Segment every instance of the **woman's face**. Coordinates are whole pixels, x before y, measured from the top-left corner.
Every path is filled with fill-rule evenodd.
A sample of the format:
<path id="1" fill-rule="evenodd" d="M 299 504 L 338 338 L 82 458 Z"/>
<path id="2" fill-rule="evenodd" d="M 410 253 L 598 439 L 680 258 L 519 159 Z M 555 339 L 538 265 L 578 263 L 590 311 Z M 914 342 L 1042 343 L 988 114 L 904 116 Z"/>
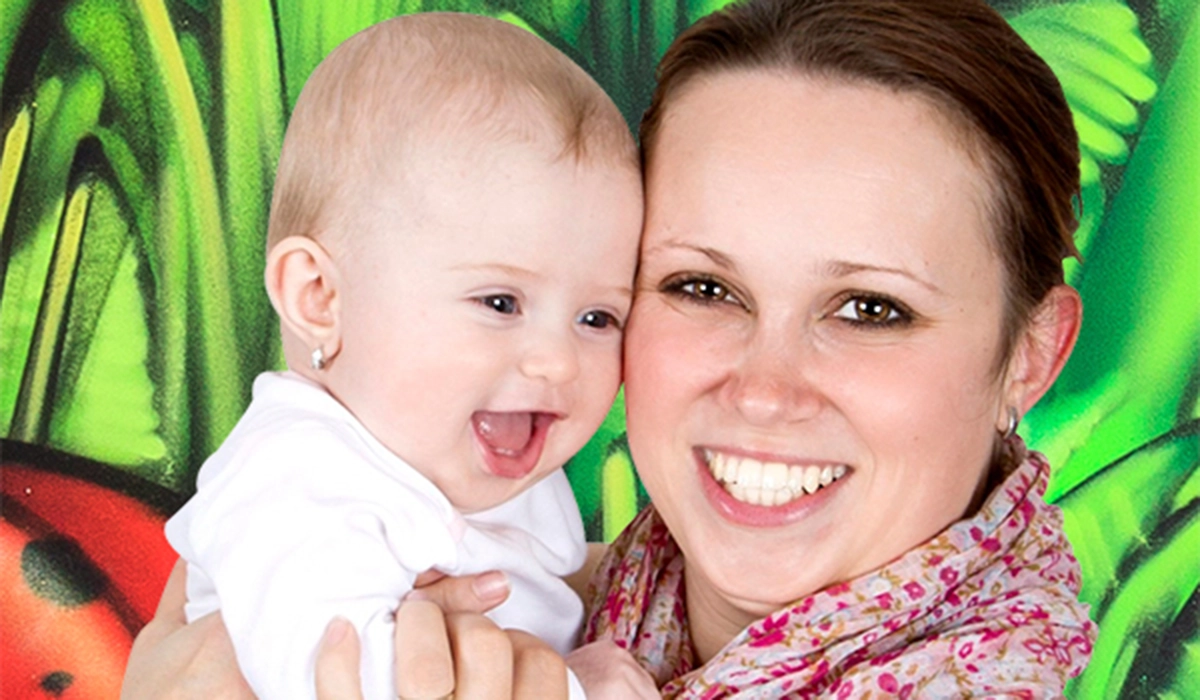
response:
<path id="1" fill-rule="evenodd" d="M 1003 304 L 1002 265 L 989 243 L 986 177 L 943 116 L 921 98 L 879 88 L 761 72 L 733 72 L 704 79 L 685 88 L 666 115 L 647 178 L 647 215 L 636 299 L 627 333 L 625 370 L 630 448 L 646 488 L 688 558 L 689 608 L 712 601 L 737 627 L 821 588 L 877 568 L 932 536 L 965 513 L 984 475 L 1006 409 L 995 367 L 1001 342 Z"/>

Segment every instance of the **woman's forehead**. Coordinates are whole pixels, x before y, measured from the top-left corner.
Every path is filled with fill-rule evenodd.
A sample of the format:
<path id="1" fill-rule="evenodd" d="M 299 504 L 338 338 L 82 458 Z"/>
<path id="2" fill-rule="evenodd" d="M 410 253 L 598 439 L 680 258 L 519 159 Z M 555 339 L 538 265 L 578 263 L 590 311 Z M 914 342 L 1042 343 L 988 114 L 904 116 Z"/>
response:
<path id="1" fill-rule="evenodd" d="M 738 199 L 742 205 L 776 203 L 786 209 L 823 199 L 844 206 L 843 215 L 857 216 L 875 213 L 874 208 L 902 198 L 910 209 L 935 206 L 954 196 L 982 202 L 987 179 L 973 158 L 966 154 L 954 129 L 926 99 L 882 88 L 761 72 L 724 74 L 707 79 L 684 93 L 668 114 L 647 177 L 651 208 L 672 197 L 704 195 L 701 206 Z M 668 213 L 685 213 L 694 209 L 679 211 L 667 201 Z"/>
<path id="2" fill-rule="evenodd" d="M 664 117 L 660 141 L 655 144 L 654 163 L 663 149 L 717 151 L 774 160 L 780 148 L 851 147 L 859 145 L 875 147 L 882 145 L 903 146 L 911 154 L 951 148 L 969 152 L 963 134 L 969 129 L 941 102 L 916 91 L 903 91 L 865 81 L 813 76 L 805 73 L 748 69 L 722 72 L 696 79 L 677 92 Z M 792 150 L 786 154 L 806 155 L 810 152 Z"/>
<path id="3" fill-rule="evenodd" d="M 664 121 L 647 182 L 647 222 L 643 251 L 648 261 L 661 252 L 694 246 L 738 258 L 768 254 L 780 262 L 817 269 L 836 261 L 919 270 L 958 260 L 973 267 L 1000 266 L 991 245 L 986 195 L 988 178 L 962 148 L 954 129 L 926 99 L 879 87 L 762 72 L 744 72 L 711 77 L 689 89 L 671 109 Z"/>

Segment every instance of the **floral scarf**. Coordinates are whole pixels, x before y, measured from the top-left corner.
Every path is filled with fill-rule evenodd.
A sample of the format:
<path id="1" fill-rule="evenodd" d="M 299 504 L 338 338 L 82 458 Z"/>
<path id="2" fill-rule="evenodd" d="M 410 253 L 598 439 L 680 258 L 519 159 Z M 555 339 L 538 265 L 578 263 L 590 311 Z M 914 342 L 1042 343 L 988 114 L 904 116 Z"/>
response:
<path id="1" fill-rule="evenodd" d="M 613 544 L 589 586 L 590 614 L 585 641 L 608 639 L 629 650 L 659 683 L 664 698 L 785 697 L 805 698 L 958 697 L 1005 694 L 1023 698 L 1060 697 L 1067 679 L 1080 673 L 1089 659 L 1097 630 L 1078 598 L 1080 570 L 1062 530 L 1060 509 L 1042 501 L 1050 472 L 1044 457 L 1031 451 L 989 497 L 976 515 L 957 522 L 934 538 L 878 570 L 819 591 L 752 624 L 707 663 L 696 669 L 686 620 L 682 554 L 652 505 L 642 512 Z"/>

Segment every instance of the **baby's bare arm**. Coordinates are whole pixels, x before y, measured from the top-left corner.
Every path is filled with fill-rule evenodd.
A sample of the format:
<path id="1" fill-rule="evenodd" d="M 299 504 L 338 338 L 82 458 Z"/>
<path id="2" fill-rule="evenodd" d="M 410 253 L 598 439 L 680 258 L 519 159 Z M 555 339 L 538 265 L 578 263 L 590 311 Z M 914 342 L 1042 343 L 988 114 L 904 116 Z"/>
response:
<path id="1" fill-rule="evenodd" d="M 586 601 L 586 590 L 588 582 L 595 571 L 608 548 L 608 544 L 589 542 L 587 546 L 587 553 L 585 562 L 579 570 L 564 579 L 574 592 Z"/>
<path id="2" fill-rule="evenodd" d="M 588 700 L 659 700 L 661 696 L 653 679 L 634 659 L 631 654 L 610 641 L 604 640 L 584 645 L 567 656 L 567 665 L 576 675 L 587 694 Z"/>

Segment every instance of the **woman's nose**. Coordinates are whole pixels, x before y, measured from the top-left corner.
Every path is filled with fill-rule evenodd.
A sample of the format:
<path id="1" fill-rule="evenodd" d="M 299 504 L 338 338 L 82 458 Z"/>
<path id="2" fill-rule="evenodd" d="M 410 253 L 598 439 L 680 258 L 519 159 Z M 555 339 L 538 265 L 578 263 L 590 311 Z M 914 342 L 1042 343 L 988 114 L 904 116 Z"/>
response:
<path id="1" fill-rule="evenodd" d="M 574 380 L 579 374 L 578 350 L 573 339 L 569 337 L 569 333 L 561 333 L 547 332 L 530 339 L 520 363 L 520 371 L 528 377 L 545 381 L 552 384 L 562 384 Z"/>
<path id="2" fill-rule="evenodd" d="M 728 376 L 723 389 L 729 404 L 750 424 L 762 426 L 793 422 L 811 418 L 819 412 L 823 400 L 820 392 L 797 356 L 788 357 L 776 350 L 754 349 L 744 355 L 741 362 Z"/>

